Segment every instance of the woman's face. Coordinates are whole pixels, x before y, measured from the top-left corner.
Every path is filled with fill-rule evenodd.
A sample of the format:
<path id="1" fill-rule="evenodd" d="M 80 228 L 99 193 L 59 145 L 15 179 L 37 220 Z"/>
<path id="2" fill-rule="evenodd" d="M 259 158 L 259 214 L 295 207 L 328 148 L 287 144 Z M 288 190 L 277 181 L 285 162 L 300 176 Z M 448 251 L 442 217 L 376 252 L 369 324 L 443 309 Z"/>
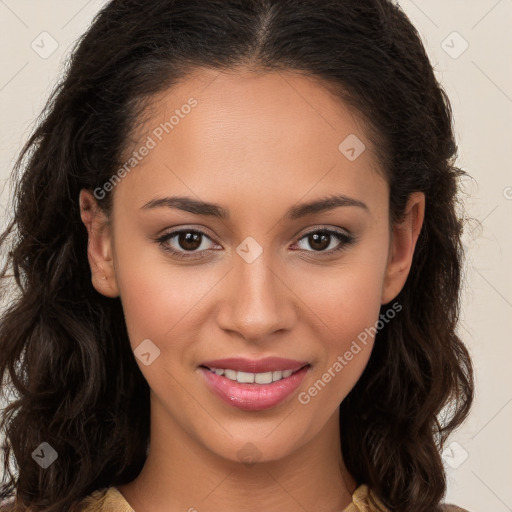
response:
<path id="1" fill-rule="evenodd" d="M 130 339 L 140 369 L 151 388 L 152 421 L 171 436 L 177 432 L 214 453 L 234 461 L 246 459 L 275 460 L 293 452 L 320 435 L 337 433 L 338 407 L 359 378 L 369 358 L 381 304 L 391 302 L 405 282 L 422 217 L 422 198 L 417 196 L 408 220 L 390 232 L 388 210 L 388 185 L 379 172 L 372 148 L 356 118 L 313 79 L 290 73 L 255 74 L 249 72 L 226 74 L 202 69 L 161 96 L 128 156 L 138 161 L 113 187 L 112 229 L 90 229 L 89 253 L 95 286 L 102 294 L 121 297 Z M 255 365 L 270 357 L 294 361 L 274 363 Z M 230 370 L 219 376 L 204 366 Z M 82 206 L 91 197 L 82 193 Z M 257 379 L 253 384 L 232 381 Z M 84 207 L 84 223 L 91 221 Z M 214 362 L 226 358 L 240 360 Z"/>

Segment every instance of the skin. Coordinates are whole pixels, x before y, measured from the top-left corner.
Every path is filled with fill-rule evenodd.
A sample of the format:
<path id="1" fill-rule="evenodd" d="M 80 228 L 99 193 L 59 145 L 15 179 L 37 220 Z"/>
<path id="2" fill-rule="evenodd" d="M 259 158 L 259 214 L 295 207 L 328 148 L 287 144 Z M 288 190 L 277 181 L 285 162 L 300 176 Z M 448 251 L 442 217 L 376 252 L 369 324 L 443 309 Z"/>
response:
<path id="1" fill-rule="evenodd" d="M 151 440 L 148 459 L 139 477 L 118 489 L 137 512 L 202 510 L 211 512 L 250 511 L 341 511 L 349 504 L 357 484 L 342 463 L 339 428 L 339 405 L 362 374 L 370 355 L 373 339 L 306 405 L 298 402 L 298 393 L 308 390 L 366 328 L 376 325 L 381 305 L 391 303 L 405 284 L 424 216 L 425 200 L 423 193 L 411 194 L 402 223 L 389 226 L 389 187 L 381 172 L 359 118 L 315 80 L 292 72 L 260 74 L 250 71 L 227 73 L 202 69 L 157 97 L 151 117 L 137 134 L 138 145 L 192 96 L 199 102 L 115 188 L 111 219 L 98 208 L 91 191 L 80 191 L 81 216 L 89 234 L 88 254 L 94 288 L 103 295 L 121 298 L 132 348 L 149 338 L 160 350 L 160 356 L 147 366 L 136 360 L 151 389 Z M 277 356 L 308 361 L 311 367 L 299 389 L 279 405 L 265 411 L 244 411 L 223 403 L 205 385 L 198 367 L 203 361 L 231 356 L 254 358 Z M 198 259 L 178 260 L 152 239 L 180 228 L 200 229 L 208 234 L 195 251 Z M 219 219 L 166 207 L 140 209 L 152 199 L 178 195 L 220 204 L 230 212 L 230 219 Z M 288 208 L 336 193 L 364 202 L 368 207 L 344 206 L 293 220 L 284 218 Z M 344 243 L 333 236 L 318 250 L 308 235 L 324 228 L 352 233 L 357 240 L 340 251 L 323 255 Z M 367 149 L 352 162 L 337 149 L 349 134 L 356 134 Z M 255 239 L 264 252 L 249 264 L 235 251 L 248 235 Z M 258 462 L 247 465 L 237 452 L 250 449 Z M 176 250 L 190 255 L 176 237 L 166 243 Z"/>

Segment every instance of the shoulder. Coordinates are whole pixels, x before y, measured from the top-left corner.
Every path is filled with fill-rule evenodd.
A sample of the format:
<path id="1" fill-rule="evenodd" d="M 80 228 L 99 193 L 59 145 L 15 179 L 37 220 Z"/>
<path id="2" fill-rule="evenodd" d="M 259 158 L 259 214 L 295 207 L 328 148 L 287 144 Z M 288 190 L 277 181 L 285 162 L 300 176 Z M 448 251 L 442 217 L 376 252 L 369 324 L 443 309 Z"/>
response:
<path id="1" fill-rule="evenodd" d="M 80 512 L 134 512 L 131 507 L 117 488 L 112 486 L 96 490 L 84 498 L 80 501 L 76 510 L 80 510 Z M 15 512 L 15 497 L 8 500 L 0 501 L 0 512 Z"/>
<path id="2" fill-rule="evenodd" d="M 95 491 L 88 496 L 84 498 L 80 504 L 80 508 L 81 512 L 134 512 L 130 505 L 126 501 L 123 496 L 116 487 L 112 486 L 113 487 L 103 488 Z"/>
<path id="3" fill-rule="evenodd" d="M 383 504 L 376 495 L 367 485 L 363 484 L 357 488 L 353 495 L 353 504 L 343 512 L 361 512 L 359 511 L 375 512 L 379 511 L 390 512 Z M 452 504 L 445 504 L 447 503 L 439 505 L 442 512 L 469 512 L 469 511 Z"/>

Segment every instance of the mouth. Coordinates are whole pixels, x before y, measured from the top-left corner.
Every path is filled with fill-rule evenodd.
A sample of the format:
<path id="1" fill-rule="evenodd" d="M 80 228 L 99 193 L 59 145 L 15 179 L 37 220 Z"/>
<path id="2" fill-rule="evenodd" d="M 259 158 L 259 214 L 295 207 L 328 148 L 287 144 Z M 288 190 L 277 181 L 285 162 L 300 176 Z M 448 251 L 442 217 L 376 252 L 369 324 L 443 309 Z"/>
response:
<path id="1" fill-rule="evenodd" d="M 274 383 L 290 377 L 304 368 L 309 367 L 309 364 L 306 364 L 295 370 L 290 369 L 278 370 L 257 373 L 253 372 L 238 371 L 230 368 L 218 368 L 202 365 L 199 367 L 208 370 L 218 376 L 223 376 L 228 379 L 235 381 L 241 384 L 253 384 L 262 385 Z"/>
<path id="2" fill-rule="evenodd" d="M 257 411 L 272 408 L 283 402 L 300 386 L 311 366 L 309 363 L 278 358 L 268 358 L 264 360 L 256 361 L 237 359 L 228 359 L 206 362 L 198 367 L 209 390 L 226 404 L 247 411 Z"/>

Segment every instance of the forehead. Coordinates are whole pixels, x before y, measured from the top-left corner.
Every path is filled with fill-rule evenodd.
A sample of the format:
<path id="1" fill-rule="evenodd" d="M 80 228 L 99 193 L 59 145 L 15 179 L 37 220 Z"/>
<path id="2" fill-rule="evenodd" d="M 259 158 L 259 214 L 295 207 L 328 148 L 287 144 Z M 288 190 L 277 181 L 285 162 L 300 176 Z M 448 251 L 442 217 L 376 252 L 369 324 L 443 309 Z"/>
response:
<path id="1" fill-rule="evenodd" d="M 251 71 L 223 72 L 207 69 L 195 71 L 169 89 L 155 97 L 145 123 L 136 138 L 137 142 L 130 151 L 152 141 L 147 155 L 137 163 L 136 169 L 118 188 L 130 188 L 133 200 L 141 204 L 150 199 L 149 195 L 161 195 L 165 192 L 193 193 L 211 199 L 222 192 L 253 193 L 281 200 L 287 195 L 296 200 L 311 190 L 323 195 L 334 187 L 341 188 L 340 192 L 357 196 L 371 193 L 373 188 L 383 186 L 374 152 L 358 115 L 314 78 L 291 72 L 260 73 Z M 349 159 L 344 153 L 347 139 L 358 152 L 365 148 L 357 159 Z"/>

